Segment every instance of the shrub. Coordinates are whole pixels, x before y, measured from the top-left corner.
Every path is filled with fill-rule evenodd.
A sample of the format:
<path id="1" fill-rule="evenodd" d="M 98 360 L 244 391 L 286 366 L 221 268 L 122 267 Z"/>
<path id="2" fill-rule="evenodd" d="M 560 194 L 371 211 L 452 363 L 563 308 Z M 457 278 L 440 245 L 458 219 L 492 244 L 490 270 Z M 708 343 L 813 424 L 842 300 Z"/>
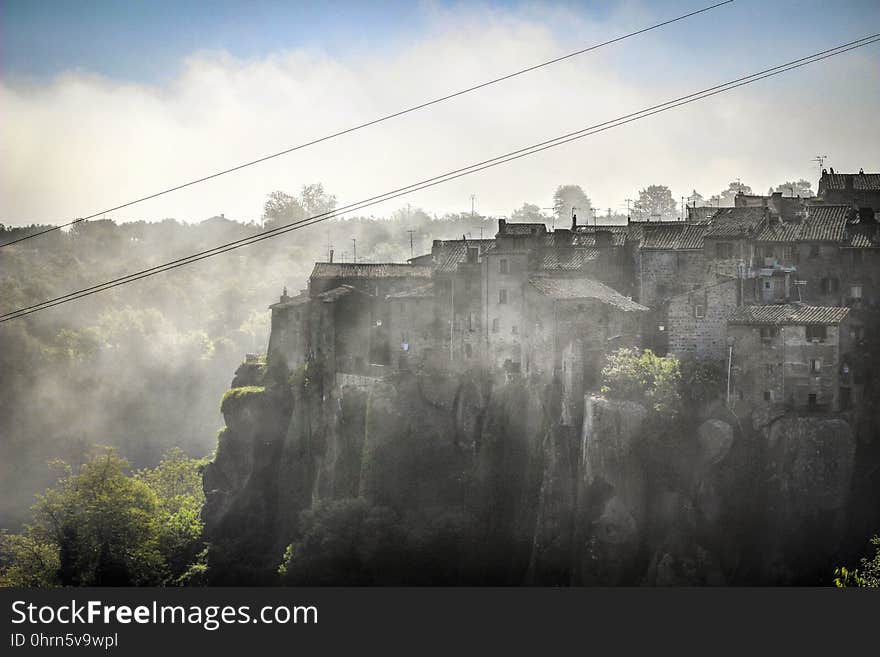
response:
<path id="1" fill-rule="evenodd" d="M 635 401 L 642 403 L 651 410 L 663 414 L 675 414 L 679 411 L 681 374 L 679 360 L 673 355 L 661 357 L 649 350 L 639 353 L 636 349 L 622 348 L 611 353 L 607 358 L 607 362 L 601 373 L 602 384 L 601 389 L 602 393 L 614 398 Z"/>

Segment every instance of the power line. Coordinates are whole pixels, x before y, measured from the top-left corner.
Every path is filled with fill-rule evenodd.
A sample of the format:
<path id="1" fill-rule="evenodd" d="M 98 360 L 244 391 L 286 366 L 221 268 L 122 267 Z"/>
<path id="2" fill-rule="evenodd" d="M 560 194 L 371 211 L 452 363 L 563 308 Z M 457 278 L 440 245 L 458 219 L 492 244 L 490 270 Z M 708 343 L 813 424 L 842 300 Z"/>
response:
<path id="1" fill-rule="evenodd" d="M 320 214 L 283 225 L 260 234 L 240 239 L 197 253 L 39 303 L 0 315 L 1 323 L 81 298 L 217 255 L 345 214 L 512 161 L 666 111 L 744 86 L 771 77 L 880 41 L 880 32 L 724 83 L 714 86 L 598 124 L 458 169 Z"/>
<path id="2" fill-rule="evenodd" d="M 451 99 L 559 62 L 624 40 L 662 27 L 734 2 L 734 0 L 725 0 L 717 3 L 650 26 L 567 54 L 490 80 L 398 111 L 286 149 L 200 178 L 181 184 L 160 191 L 93 214 L 0 244 L 0 248 L 14 244 L 42 235 L 118 210 L 234 172 L 332 139 Z"/>

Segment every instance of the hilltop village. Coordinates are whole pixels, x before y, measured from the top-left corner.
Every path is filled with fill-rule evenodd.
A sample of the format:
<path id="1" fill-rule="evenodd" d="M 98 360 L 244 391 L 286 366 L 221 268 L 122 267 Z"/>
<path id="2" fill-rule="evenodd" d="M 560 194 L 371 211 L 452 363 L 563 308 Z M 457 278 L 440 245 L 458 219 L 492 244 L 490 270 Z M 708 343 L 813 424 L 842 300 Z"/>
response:
<path id="1" fill-rule="evenodd" d="M 506 375 L 562 384 L 570 416 L 576 416 L 584 393 L 595 389 L 606 353 L 623 345 L 651 349 L 656 353 L 722 361 L 728 373 L 727 404 L 738 411 L 789 409 L 836 413 L 860 406 L 868 362 L 862 357 L 872 318 L 880 306 L 880 173 L 837 173 L 823 170 L 815 198 L 737 194 L 734 207 L 688 207 L 684 222 L 629 222 L 625 225 L 582 225 L 574 215 L 570 228 L 550 230 L 543 224 L 500 221 L 493 239 L 435 240 L 430 253 L 404 263 L 316 263 L 306 289 L 271 306 L 272 320 L 268 359 L 282 359 L 290 370 L 307 362 L 318 363 L 341 383 L 368 383 L 391 371 L 426 365 L 455 371 L 481 364 Z"/>

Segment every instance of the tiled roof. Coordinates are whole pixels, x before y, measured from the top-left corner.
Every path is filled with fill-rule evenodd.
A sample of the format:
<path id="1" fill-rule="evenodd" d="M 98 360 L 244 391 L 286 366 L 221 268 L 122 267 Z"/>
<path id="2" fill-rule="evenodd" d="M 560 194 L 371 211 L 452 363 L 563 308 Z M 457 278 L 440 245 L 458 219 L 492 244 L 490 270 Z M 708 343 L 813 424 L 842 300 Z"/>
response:
<path id="1" fill-rule="evenodd" d="M 615 290 L 593 279 L 579 277 L 570 278 L 542 276 L 530 278 L 530 285 L 541 294 L 550 298 L 562 300 L 593 299 L 613 306 L 625 312 L 638 311 L 647 311 L 647 308 L 622 295 Z"/>
<path id="2" fill-rule="evenodd" d="M 849 312 L 849 308 L 845 307 L 821 306 L 811 306 L 799 303 L 779 305 L 754 305 L 740 306 L 728 319 L 728 324 L 739 325 L 802 325 L 806 324 L 833 325 L 839 324 Z"/>
<path id="3" fill-rule="evenodd" d="M 699 206 L 697 207 L 687 206 L 688 220 L 689 223 L 708 223 L 712 217 L 718 210 L 719 208 L 715 206 Z"/>
<path id="4" fill-rule="evenodd" d="M 269 308 L 285 308 L 298 306 L 307 303 L 310 299 L 307 293 L 301 293 L 293 297 L 291 297 L 286 301 L 280 301 L 269 306 Z"/>
<path id="5" fill-rule="evenodd" d="M 847 226 L 847 237 L 843 246 L 855 248 L 875 248 L 880 247 L 880 228 L 876 225 L 864 225 L 856 224 Z"/>
<path id="6" fill-rule="evenodd" d="M 408 277 L 429 278 L 431 274 L 431 267 L 423 265 L 414 265 L 403 263 L 337 263 L 317 262 L 312 272 L 311 278 L 393 278 Z"/>
<path id="7" fill-rule="evenodd" d="M 703 248 L 703 237 L 708 226 L 679 223 L 662 223 L 646 224 L 643 228 L 643 235 L 642 248 L 658 250 L 697 250 Z"/>
<path id="8" fill-rule="evenodd" d="M 479 248 L 481 254 L 495 247 L 495 239 L 467 239 L 465 240 L 437 240 L 432 251 L 434 258 L 434 268 L 439 273 L 455 273 L 459 264 L 466 262 L 468 248 Z"/>
<path id="9" fill-rule="evenodd" d="M 627 238 L 627 225 L 613 224 L 612 225 L 578 226 L 575 229 L 575 244 L 579 246 L 596 246 L 596 234 L 599 232 L 610 232 L 612 235 L 612 246 L 622 246 L 625 242 Z"/>
<path id="10" fill-rule="evenodd" d="M 598 257 L 600 251 L 595 248 L 577 248 L 573 249 L 559 250 L 555 249 L 546 251 L 543 255 L 540 267 L 543 270 L 580 270 L 585 263 Z"/>
<path id="11" fill-rule="evenodd" d="M 354 287 L 347 285 L 343 285 L 338 287 L 328 290 L 317 295 L 316 299 L 326 303 L 333 303 L 355 291 Z"/>
<path id="12" fill-rule="evenodd" d="M 771 221 L 762 227 L 756 238 L 760 242 L 793 242 L 799 240 L 802 232 L 803 223 L 798 221 L 793 222 Z"/>
<path id="13" fill-rule="evenodd" d="M 843 205 L 810 205 L 807 210 L 807 217 L 804 222 L 800 237 L 800 241 L 831 241 L 840 242 L 844 240 L 846 226 L 850 212 L 850 207 Z"/>
<path id="14" fill-rule="evenodd" d="M 387 295 L 385 299 L 402 299 L 425 298 L 431 298 L 435 296 L 434 287 L 433 282 L 429 282 L 394 293 Z"/>
<path id="15" fill-rule="evenodd" d="M 509 236 L 526 236 L 546 232 L 546 225 L 542 223 L 508 223 L 504 224 L 503 231 L 499 231 L 501 234 Z"/>
<path id="16" fill-rule="evenodd" d="M 852 189 L 864 191 L 876 191 L 880 190 L 880 173 L 823 173 L 819 184 L 826 189 L 839 190 L 843 190 L 847 189 L 847 179 L 852 178 Z"/>
<path id="17" fill-rule="evenodd" d="M 729 207 L 719 209 L 713 216 L 705 235 L 708 238 L 743 237 L 751 230 L 756 230 L 765 218 L 765 209 L 761 207 Z"/>

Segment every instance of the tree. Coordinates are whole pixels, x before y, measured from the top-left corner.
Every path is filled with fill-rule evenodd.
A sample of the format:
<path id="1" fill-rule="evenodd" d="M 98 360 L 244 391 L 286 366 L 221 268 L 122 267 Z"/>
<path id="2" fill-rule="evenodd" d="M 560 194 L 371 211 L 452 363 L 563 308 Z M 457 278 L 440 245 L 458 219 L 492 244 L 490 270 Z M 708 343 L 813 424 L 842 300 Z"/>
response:
<path id="1" fill-rule="evenodd" d="M 572 207 L 582 223 L 590 216 L 592 205 L 590 200 L 581 187 L 577 185 L 570 184 L 559 186 L 553 196 L 553 203 L 554 213 L 558 223 L 562 225 L 571 220 Z"/>
<path id="2" fill-rule="evenodd" d="M 726 189 L 719 194 L 711 196 L 709 205 L 721 207 L 733 207 L 735 203 L 734 199 L 739 192 L 748 195 L 753 194 L 752 188 L 738 181 L 731 181 Z"/>
<path id="3" fill-rule="evenodd" d="M 270 229 L 290 222 L 302 220 L 306 216 L 305 211 L 302 205 L 298 200 L 282 191 L 274 191 L 268 195 L 268 200 L 265 202 L 263 215 L 264 227 Z"/>
<path id="4" fill-rule="evenodd" d="M 874 536 L 871 540 L 871 545 L 874 550 L 874 554 L 870 559 L 865 557 L 860 560 L 860 568 L 850 571 L 845 567 L 837 567 L 834 572 L 834 582 L 837 587 L 880 588 L 880 536 Z"/>
<path id="5" fill-rule="evenodd" d="M 304 185 L 301 190 L 299 202 L 306 216 L 310 217 L 320 214 L 332 212 L 337 207 L 337 201 L 335 196 L 326 193 L 321 183 Z"/>
<path id="6" fill-rule="evenodd" d="M 301 538 L 287 547 L 279 573 L 285 583 L 299 585 L 360 585 L 393 582 L 393 574 L 401 565 L 397 556 L 401 551 L 405 538 L 393 513 L 385 507 L 372 506 L 362 498 L 350 498 L 317 503 L 313 508 L 301 513 Z"/>
<path id="7" fill-rule="evenodd" d="M 525 202 L 520 209 L 514 210 L 511 216 L 511 221 L 531 223 L 538 223 L 543 222 L 547 219 L 539 206 Z"/>
<path id="8" fill-rule="evenodd" d="M 55 487 L 40 495 L 33 509 L 33 521 L 19 534 L 0 534 L 0 585 L 19 586 L 101 586 L 155 585 L 176 583 L 198 559 L 203 548 L 202 525 L 199 515 L 204 498 L 201 489 L 201 462 L 187 457 L 179 450 L 171 451 L 155 469 L 128 474 L 129 464 L 111 448 L 105 448 L 76 471 L 61 463 L 66 474 Z"/>
<path id="9" fill-rule="evenodd" d="M 678 359 L 672 355 L 661 357 L 648 350 L 640 353 L 635 349 L 623 347 L 613 352 L 608 356 L 606 365 L 601 372 L 601 392 L 613 398 L 636 401 L 663 415 L 674 415 L 679 410 L 681 373 Z"/>
<path id="10" fill-rule="evenodd" d="M 688 205 L 694 207 L 698 207 L 703 205 L 705 201 L 704 196 L 694 189 L 690 195 L 686 198 Z"/>
<path id="11" fill-rule="evenodd" d="M 669 221 L 677 218 L 677 206 L 669 188 L 663 185 L 651 185 L 639 192 L 639 197 L 635 202 L 633 209 L 633 216 L 636 221 Z"/>
<path id="12" fill-rule="evenodd" d="M 775 192 L 781 192 L 784 196 L 808 198 L 815 196 L 810 182 L 804 179 L 796 181 L 787 181 L 769 190 L 769 195 Z"/>

